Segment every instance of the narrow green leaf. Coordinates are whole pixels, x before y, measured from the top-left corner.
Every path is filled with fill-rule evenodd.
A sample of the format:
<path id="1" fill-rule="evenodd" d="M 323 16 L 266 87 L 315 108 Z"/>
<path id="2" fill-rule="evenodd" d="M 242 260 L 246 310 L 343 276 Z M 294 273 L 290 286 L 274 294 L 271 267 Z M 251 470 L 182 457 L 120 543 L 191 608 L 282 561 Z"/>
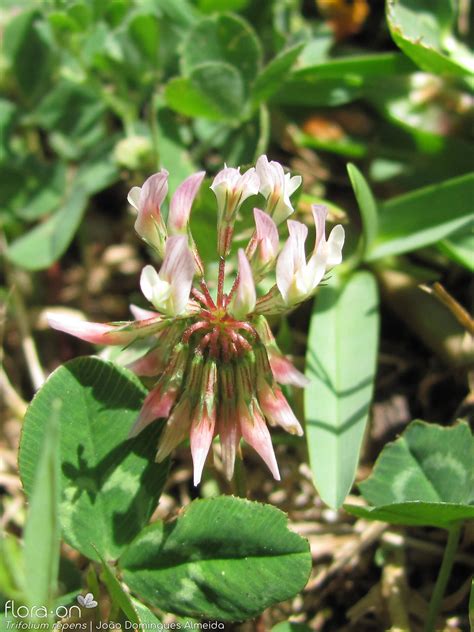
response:
<path id="1" fill-rule="evenodd" d="M 368 147 L 367 143 L 359 141 L 352 137 L 345 137 L 335 140 L 326 140 L 297 130 L 294 135 L 294 139 L 298 146 L 315 148 L 321 151 L 325 151 L 352 158 L 362 158 L 368 154 Z"/>
<path id="2" fill-rule="evenodd" d="M 25 602 L 25 573 L 23 551 L 22 543 L 16 537 L 9 533 L 4 531 L 0 536 L 0 584 L 2 594 L 21 602 Z"/>
<path id="3" fill-rule="evenodd" d="M 474 226 L 472 223 L 459 231 L 453 234 L 438 243 L 438 249 L 446 255 L 453 261 L 466 268 L 470 271 L 474 273 Z"/>
<path id="4" fill-rule="evenodd" d="M 364 508 L 346 507 L 349 512 L 375 520 L 385 520 L 398 524 L 412 524 L 445 527 L 453 523 L 474 518 L 474 438 L 467 422 L 461 422 L 451 428 L 416 420 L 411 423 L 400 438 L 384 447 L 371 475 L 359 485 L 362 495 L 374 507 Z"/>
<path id="5" fill-rule="evenodd" d="M 154 460 L 161 424 L 153 424 L 134 439 L 127 439 L 131 427 L 141 407 L 146 390 L 130 371 L 94 357 L 84 357 L 69 362 L 55 371 L 34 398 L 25 416 L 19 458 L 20 473 L 26 493 L 32 494 L 35 465 L 39 457 L 39 447 L 45 435 L 45 421 L 50 413 L 52 402 L 58 399 L 63 403 L 60 418 L 61 501 L 59 514 L 64 536 L 67 542 L 92 559 L 98 559 L 97 550 L 105 560 L 116 559 L 128 544 L 148 521 L 155 508 L 167 475 L 168 463 L 156 464 Z"/>
<path id="6" fill-rule="evenodd" d="M 145 606 L 131 596 L 123 587 L 116 574 L 116 569 L 108 564 L 105 560 L 101 559 L 103 572 L 101 578 L 106 586 L 112 601 L 124 614 L 131 623 L 136 624 L 151 624 L 150 629 L 156 629 L 159 619 Z"/>
<path id="7" fill-rule="evenodd" d="M 367 253 L 366 260 L 371 261 L 387 256 L 405 253 L 434 243 L 446 237 L 462 227 L 466 227 L 472 220 L 472 201 L 474 197 L 474 174 L 467 174 L 391 199 L 380 207 L 379 220 L 379 232 L 371 250 Z"/>
<path id="8" fill-rule="evenodd" d="M 131 601 L 137 613 L 140 623 L 144 624 L 148 624 L 148 628 L 141 626 L 145 629 L 151 630 L 152 629 L 159 629 L 160 619 L 147 607 L 142 603 L 136 599 L 135 600 L 132 596 Z"/>
<path id="9" fill-rule="evenodd" d="M 59 519 L 60 487 L 59 438 L 59 420 L 61 413 L 62 403 L 60 399 L 52 399 L 48 417 L 44 421 L 44 432 L 40 445 L 40 449 L 33 475 L 27 519 L 24 534 L 25 591 L 29 606 L 44 605 L 49 611 L 53 603 L 57 587 L 61 530 Z"/>
<path id="10" fill-rule="evenodd" d="M 353 483 L 372 396 L 377 354 L 379 321 L 377 285 L 372 275 L 367 272 L 359 272 L 345 281 L 335 278 L 329 285 L 320 288 L 311 317 L 306 365 L 306 375 L 312 382 L 305 390 L 306 434 L 311 465 L 317 489 L 325 503 L 334 508 L 341 506 Z"/>
<path id="11" fill-rule="evenodd" d="M 377 507 L 362 507 L 357 505 L 345 504 L 344 509 L 349 513 L 365 520 L 377 520 L 399 525 L 414 526 L 431 526 L 441 528 L 447 528 L 455 522 L 470 520 L 474 520 L 474 506 L 465 506 L 449 503 L 429 503 L 418 501 L 403 502 L 381 505 Z"/>
<path id="12" fill-rule="evenodd" d="M 355 165 L 348 164 L 347 169 L 354 193 L 357 200 L 362 219 L 362 223 L 364 242 L 364 254 L 371 248 L 378 231 L 378 214 L 377 203 L 373 195 L 369 185 L 365 178 Z"/>
<path id="13" fill-rule="evenodd" d="M 333 77 L 320 78 L 316 75 L 311 77 L 300 78 L 291 76 L 287 81 L 282 84 L 276 94 L 271 98 L 271 102 L 279 104 L 293 106 L 326 107 L 343 105 L 363 96 L 363 79 L 357 76 L 345 79 Z"/>
<path id="14" fill-rule="evenodd" d="M 258 76 L 252 90 L 252 102 L 256 105 L 272 96 L 279 88 L 281 84 L 286 78 L 287 74 L 295 63 L 300 53 L 304 46 L 304 43 L 300 43 L 292 47 L 282 51 L 275 57 L 274 57 Z"/>
<path id="15" fill-rule="evenodd" d="M 387 9 L 386 15 L 391 34 L 395 42 L 405 54 L 409 57 L 423 70 L 437 74 L 450 74 L 461 77 L 470 75 L 472 71 L 472 57 L 467 47 L 456 39 L 452 30 L 455 15 L 450 2 L 425 3 L 421 4 L 416 0 L 389 0 L 386 5 Z"/>
<path id="16" fill-rule="evenodd" d="M 292 72 L 271 100 L 286 105 L 303 105 L 315 107 L 328 106 L 335 106 L 347 103 L 364 95 L 367 86 L 372 86 L 376 80 L 386 82 L 387 77 L 408 73 L 413 70 L 413 63 L 404 56 L 398 53 L 374 54 L 373 55 L 353 56 L 331 60 L 298 69 Z"/>
<path id="17" fill-rule="evenodd" d="M 37 270 L 47 268 L 62 255 L 72 240 L 85 212 L 88 199 L 86 192 L 78 186 L 71 193 L 64 206 L 46 221 L 38 225 L 30 231 L 13 242 L 8 248 L 7 255 L 10 260 L 20 267 L 30 270 Z"/>
<path id="18" fill-rule="evenodd" d="M 358 75 L 365 78 L 377 76 L 389 76 L 394 75 L 407 74 L 416 69 L 412 62 L 405 56 L 397 52 L 393 53 L 384 53 L 361 55 L 356 55 L 329 60 L 313 65 L 304 67 L 293 72 L 294 77 L 300 79 L 308 77 L 329 78 L 343 78 Z"/>
<path id="19" fill-rule="evenodd" d="M 311 558 L 307 541 L 287 529 L 287 516 L 274 507 L 231 497 L 222 497 L 193 501 L 175 521 L 165 525 L 160 522 L 153 523 L 140 534 L 119 560 L 124 579 L 132 591 L 151 604 L 164 610 L 193 617 L 203 617 L 227 621 L 240 621 L 254 617 L 267 607 L 293 596 L 305 586 L 311 569 Z"/>
<path id="20" fill-rule="evenodd" d="M 141 623 L 140 622 L 137 612 L 135 610 L 130 594 L 125 591 L 116 576 L 115 571 L 106 561 L 101 558 L 102 566 L 102 576 L 101 578 L 106 586 L 110 597 L 114 604 L 121 609 L 130 622 L 137 624 Z"/>

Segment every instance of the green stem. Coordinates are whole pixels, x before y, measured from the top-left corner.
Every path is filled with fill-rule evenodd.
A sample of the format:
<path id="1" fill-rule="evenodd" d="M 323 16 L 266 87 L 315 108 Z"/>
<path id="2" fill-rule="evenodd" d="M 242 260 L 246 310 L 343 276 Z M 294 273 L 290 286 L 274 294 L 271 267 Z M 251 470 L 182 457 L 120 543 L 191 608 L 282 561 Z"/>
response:
<path id="1" fill-rule="evenodd" d="M 463 524 L 459 523 L 452 526 L 448 532 L 448 538 L 441 566 L 430 603 L 427 620 L 424 628 L 425 632 L 435 632 L 436 628 L 436 621 L 441 605 L 442 601 L 451 572 L 457 547 L 459 542 L 462 525 Z"/>
<path id="2" fill-rule="evenodd" d="M 270 117 L 268 109 L 265 105 L 261 105 L 259 112 L 259 136 L 256 148 L 255 156 L 255 160 L 261 155 L 267 152 L 270 139 Z"/>

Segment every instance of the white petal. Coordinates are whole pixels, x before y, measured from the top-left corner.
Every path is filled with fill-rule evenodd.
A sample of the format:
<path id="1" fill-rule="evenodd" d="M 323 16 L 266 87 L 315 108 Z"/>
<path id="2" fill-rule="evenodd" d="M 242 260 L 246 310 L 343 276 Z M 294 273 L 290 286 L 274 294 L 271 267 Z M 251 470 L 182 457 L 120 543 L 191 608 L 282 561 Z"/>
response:
<path id="1" fill-rule="evenodd" d="M 134 186 L 129 192 L 127 197 L 128 203 L 132 206 L 137 210 L 139 210 L 140 196 L 141 192 L 141 188 L 137 186 Z"/>
<path id="2" fill-rule="evenodd" d="M 285 178 L 286 180 L 286 192 L 288 196 L 290 196 L 298 189 L 302 182 L 302 178 L 300 175 L 292 176 L 291 178 L 290 174 L 286 174 Z"/>
<path id="3" fill-rule="evenodd" d="M 274 173 L 272 167 L 271 167 L 266 155 L 261 155 L 258 159 L 256 163 L 256 170 L 260 180 L 260 193 L 266 198 L 272 193 L 275 184 L 274 179 Z"/>
<path id="4" fill-rule="evenodd" d="M 342 225 L 336 225 L 332 230 L 329 236 L 327 243 L 327 266 L 334 266 L 342 262 L 342 250 L 344 243 L 345 237 L 345 233 L 344 229 Z"/>
<path id="5" fill-rule="evenodd" d="M 294 244 L 294 240 L 290 237 L 286 242 L 277 260 L 276 269 L 276 282 L 279 290 L 285 302 L 288 303 L 289 293 L 295 272 L 293 252 Z"/>
<path id="6" fill-rule="evenodd" d="M 162 267 L 159 275 L 171 285 L 171 295 L 172 299 L 171 312 L 174 316 L 180 314 L 185 308 L 188 302 L 195 270 L 195 265 L 194 258 L 188 246 L 187 235 L 179 235 L 169 237 L 166 244 L 166 252 Z"/>
<path id="7" fill-rule="evenodd" d="M 140 287 L 143 294 L 147 300 L 151 302 L 153 297 L 154 287 L 159 280 L 159 276 L 156 270 L 150 265 L 146 265 L 143 269 L 141 273 L 140 280 Z"/>
<path id="8" fill-rule="evenodd" d="M 240 319 L 244 317 L 255 309 L 256 299 L 256 290 L 251 268 L 243 249 L 239 249 L 238 256 L 238 267 L 239 279 L 237 287 L 229 306 L 229 310 L 235 318 Z"/>

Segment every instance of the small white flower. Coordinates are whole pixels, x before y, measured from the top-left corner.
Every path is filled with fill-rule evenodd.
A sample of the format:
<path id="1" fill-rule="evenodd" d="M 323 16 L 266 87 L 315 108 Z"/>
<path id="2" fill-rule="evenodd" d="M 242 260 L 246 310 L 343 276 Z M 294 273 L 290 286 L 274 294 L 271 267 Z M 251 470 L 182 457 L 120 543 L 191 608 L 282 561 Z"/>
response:
<path id="1" fill-rule="evenodd" d="M 188 240 L 186 235 L 176 235 L 168 238 L 166 244 L 165 257 L 159 273 L 150 265 L 145 266 L 141 273 L 140 284 L 144 296 L 161 312 L 171 316 L 178 315 L 184 310 L 188 302 L 194 274 L 194 258 L 188 247 Z"/>
<path id="2" fill-rule="evenodd" d="M 292 176 L 288 173 L 284 173 L 282 165 L 274 160 L 269 162 L 266 155 L 261 155 L 256 164 L 256 170 L 260 180 L 260 193 L 267 199 L 267 206 L 266 210 L 273 219 L 276 225 L 280 224 L 295 211 L 289 198 L 300 185 L 302 180 L 301 176 Z"/>
<path id="3" fill-rule="evenodd" d="M 299 222 L 288 220 L 289 237 L 282 250 L 277 261 L 276 272 L 277 286 L 286 305 L 295 305 L 311 296 L 327 270 L 340 263 L 342 259 L 342 250 L 344 242 L 344 228 L 340 225 L 335 226 L 326 241 L 325 232 L 326 208 L 314 204 L 312 208 L 316 231 L 316 239 L 313 253 L 308 261 L 305 252 L 305 243 L 308 232 L 307 226 Z"/>
<path id="4" fill-rule="evenodd" d="M 232 220 L 243 202 L 249 197 L 258 193 L 259 187 L 259 179 L 257 174 L 255 168 L 251 168 L 243 174 L 240 173 L 240 168 L 232 168 L 226 167 L 216 175 L 210 188 L 214 193 L 216 197 L 218 205 L 218 216 L 228 223 Z"/>

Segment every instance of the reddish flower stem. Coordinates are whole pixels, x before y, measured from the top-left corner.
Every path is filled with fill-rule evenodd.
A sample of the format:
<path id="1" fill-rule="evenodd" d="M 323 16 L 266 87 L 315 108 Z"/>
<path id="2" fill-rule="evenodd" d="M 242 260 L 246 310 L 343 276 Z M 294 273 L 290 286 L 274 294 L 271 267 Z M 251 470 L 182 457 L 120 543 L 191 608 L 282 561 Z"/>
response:
<path id="1" fill-rule="evenodd" d="M 192 288 L 191 293 L 204 307 L 209 307 L 207 300 L 204 294 L 195 288 Z"/>
<path id="2" fill-rule="evenodd" d="M 216 306 L 209 291 L 208 287 L 204 279 L 203 278 L 200 282 L 201 290 L 202 288 L 203 293 L 207 300 L 207 305 L 210 309 L 214 309 L 217 307 Z"/>
<path id="3" fill-rule="evenodd" d="M 217 304 L 218 307 L 224 307 L 224 292 L 225 270 L 225 257 L 221 256 L 219 263 L 218 281 Z"/>
<path id="4" fill-rule="evenodd" d="M 239 275 L 237 272 L 237 274 L 232 287 L 228 295 L 227 296 L 226 302 L 226 306 L 230 303 L 231 299 L 237 288 L 239 283 Z"/>

